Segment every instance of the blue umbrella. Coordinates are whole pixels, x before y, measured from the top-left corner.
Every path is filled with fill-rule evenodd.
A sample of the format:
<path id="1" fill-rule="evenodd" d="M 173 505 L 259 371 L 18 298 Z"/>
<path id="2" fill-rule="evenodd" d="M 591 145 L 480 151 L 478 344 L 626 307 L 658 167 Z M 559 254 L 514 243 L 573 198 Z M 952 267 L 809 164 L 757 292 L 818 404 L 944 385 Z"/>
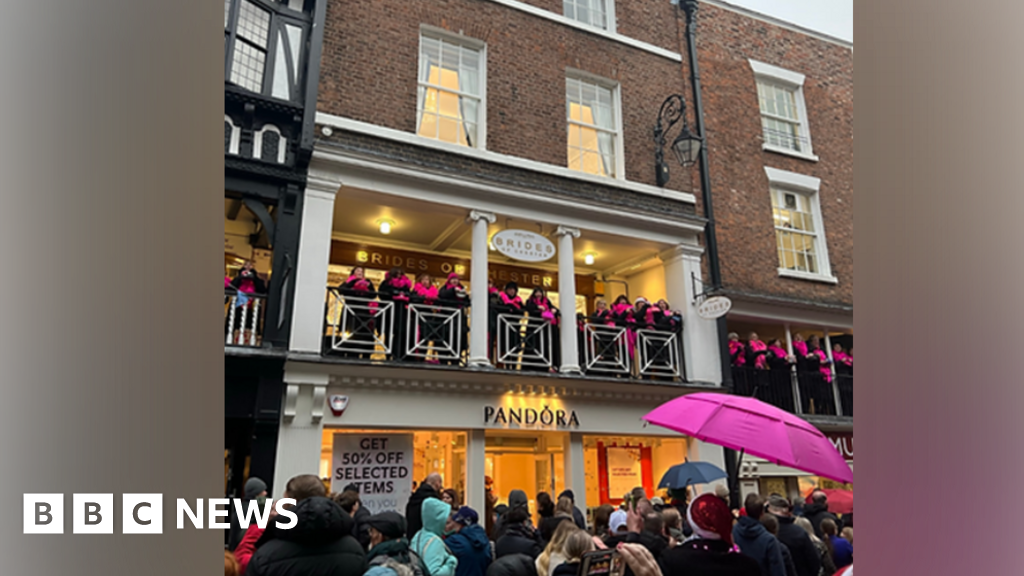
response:
<path id="1" fill-rule="evenodd" d="M 658 488 L 680 489 L 693 484 L 706 484 L 727 477 L 727 473 L 713 464 L 697 461 L 699 462 L 688 462 L 673 466 L 665 473 L 660 482 Z"/>

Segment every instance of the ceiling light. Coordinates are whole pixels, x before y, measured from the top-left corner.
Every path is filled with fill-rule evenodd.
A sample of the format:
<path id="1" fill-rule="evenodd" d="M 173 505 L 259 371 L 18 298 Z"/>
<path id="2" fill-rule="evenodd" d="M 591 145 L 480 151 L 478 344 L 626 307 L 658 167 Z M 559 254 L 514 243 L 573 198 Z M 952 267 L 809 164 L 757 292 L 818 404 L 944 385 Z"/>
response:
<path id="1" fill-rule="evenodd" d="M 595 261 L 595 254 L 593 253 L 586 253 L 584 259 L 586 265 L 593 265 Z"/>
<path id="2" fill-rule="evenodd" d="M 394 223 L 390 220 L 382 219 L 377 221 L 379 228 L 380 233 L 385 235 L 390 234 L 392 227 Z"/>

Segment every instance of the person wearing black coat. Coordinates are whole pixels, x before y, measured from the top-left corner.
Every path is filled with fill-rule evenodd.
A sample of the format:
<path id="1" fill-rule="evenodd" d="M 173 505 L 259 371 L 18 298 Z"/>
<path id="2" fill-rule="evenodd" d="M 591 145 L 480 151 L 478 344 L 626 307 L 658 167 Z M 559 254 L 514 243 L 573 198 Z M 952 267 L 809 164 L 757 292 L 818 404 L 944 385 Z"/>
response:
<path id="1" fill-rule="evenodd" d="M 504 529 L 504 533 L 497 541 L 495 547 L 495 557 L 500 558 L 512 554 L 524 554 L 535 560 L 543 550 L 540 538 L 535 529 L 528 524 L 529 514 L 526 509 L 517 507 L 508 512 L 507 525 Z"/>
<path id="2" fill-rule="evenodd" d="M 285 576 L 299 574 L 306 576 L 362 576 L 369 567 L 361 546 L 351 535 L 355 521 L 333 501 L 324 497 L 312 497 L 301 501 L 292 510 L 297 517 L 296 524 L 290 529 L 278 529 L 276 537 L 259 547 L 246 568 L 246 576 Z M 287 520 L 278 517 L 278 521 Z"/>
<path id="3" fill-rule="evenodd" d="M 796 519 L 792 517 L 788 500 L 779 496 L 772 496 L 769 500 L 768 512 L 776 516 L 779 523 L 778 540 L 789 548 L 798 576 L 819 576 L 821 561 L 814 544 L 807 532 L 794 523 Z"/>
<path id="4" fill-rule="evenodd" d="M 816 535 L 819 539 L 823 538 L 821 527 L 821 522 L 825 519 L 831 519 L 836 525 L 839 533 L 845 525 L 836 515 L 828 511 L 827 500 L 827 496 L 824 492 L 816 491 L 811 496 L 811 503 L 804 506 L 803 514 L 811 523 Z"/>
<path id="5" fill-rule="evenodd" d="M 363 358 L 375 350 L 375 313 L 371 307 L 371 301 L 377 297 L 377 292 L 372 281 L 365 277 L 365 271 L 363 267 L 357 266 L 352 269 L 350 276 L 343 283 L 338 286 L 338 292 L 347 298 L 355 298 L 351 303 L 351 315 L 343 327 L 350 332 L 350 336 L 345 345 L 357 348 L 358 357 Z"/>
<path id="6" fill-rule="evenodd" d="M 509 554 L 498 558 L 491 564 L 486 573 L 486 576 L 538 576 L 536 566 L 535 559 L 526 554 L 517 554 Z"/>
<path id="7" fill-rule="evenodd" d="M 438 294 L 439 301 L 443 306 L 459 308 L 461 315 L 457 324 L 459 332 L 459 340 L 457 350 L 452 342 L 452 347 L 460 356 L 465 351 L 468 344 L 468 332 L 467 313 L 465 309 L 470 303 L 470 295 L 461 283 L 459 275 L 453 272 L 448 275 L 446 284 L 439 289 Z M 447 361 L 450 366 L 452 361 Z"/>
<path id="8" fill-rule="evenodd" d="M 401 267 L 394 267 L 388 272 L 378 288 L 378 293 L 381 300 L 393 302 L 392 331 L 390 342 L 391 351 L 388 360 L 400 360 L 404 359 L 407 342 L 407 329 L 408 307 L 410 300 L 412 284 Z"/>
<path id="9" fill-rule="evenodd" d="M 344 488 L 343 492 L 335 497 L 334 501 L 339 504 L 345 512 L 352 516 L 354 521 L 353 534 L 364 550 L 368 550 L 370 543 L 369 525 L 369 520 L 372 516 L 368 510 L 362 506 L 359 494 L 358 487 L 354 484 L 350 484 Z"/>
<path id="10" fill-rule="evenodd" d="M 430 498 L 440 499 L 440 491 L 443 486 L 442 480 L 439 474 L 432 473 L 425 479 L 411 496 L 406 507 L 407 537 L 411 539 L 423 527 L 422 520 L 422 502 Z"/>
<path id="11" fill-rule="evenodd" d="M 575 525 L 581 529 L 586 530 L 587 526 L 585 517 L 579 508 L 575 504 L 574 491 L 566 489 L 558 497 L 559 499 L 566 497 L 573 502 L 573 518 Z"/>

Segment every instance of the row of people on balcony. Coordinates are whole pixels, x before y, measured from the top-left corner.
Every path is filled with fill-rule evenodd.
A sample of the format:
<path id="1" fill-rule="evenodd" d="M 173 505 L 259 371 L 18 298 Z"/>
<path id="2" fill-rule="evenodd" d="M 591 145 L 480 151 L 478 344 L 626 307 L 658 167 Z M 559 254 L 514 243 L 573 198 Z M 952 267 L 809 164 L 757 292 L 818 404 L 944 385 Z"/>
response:
<path id="1" fill-rule="evenodd" d="M 741 341 L 737 333 L 729 333 L 729 350 L 732 366 L 751 368 L 758 370 L 788 370 L 795 365 L 800 372 L 819 372 L 827 382 L 831 382 L 833 373 L 840 375 L 852 374 L 853 368 L 852 347 L 848 354 L 839 343 L 834 343 L 832 358 L 821 348 L 819 336 L 813 334 L 806 342 L 800 332 L 793 336 L 793 355 L 784 349 L 780 338 L 773 338 L 766 343 L 760 340 L 756 332 L 751 332 L 746 342 Z"/>
<path id="2" fill-rule="evenodd" d="M 337 287 L 342 296 L 363 299 L 351 301 L 352 313 L 357 319 L 347 339 L 352 342 L 374 343 L 374 317 L 378 308 L 377 299 L 394 302 L 394 343 L 405 343 L 408 329 L 409 304 L 442 306 L 460 309 L 470 304 L 469 294 L 457 273 L 451 273 L 441 287 L 434 284 L 430 275 L 422 273 L 413 284 L 400 267 L 390 269 L 378 288 L 366 277 L 363 267 L 354 267 L 347 279 Z M 653 304 L 641 296 L 632 306 L 625 296 L 620 296 L 610 308 L 604 299 L 598 299 L 595 312 L 588 317 L 578 313 L 577 322 L 582 335 L 587 323 L 625 328 L 632 354 L 637 330 L 644 328 L 666 331 L 677 331 L 682 329 L 682 315 L 662 299 Z M 505 314 L 541 319 L 555 328 L 562 322 L 562 315 L 542 288 L 536 288 L 524 302 L 516 282 L 508 282 L 501 291 L 489 279 L 489 349 L 493 360 L 495 356 L 493 335 L 497 333 L 499 316 Z M 543 341 L 537 329 L 527 329 L 510 347 L 519 348 L 528 358 L 550 352 L 553 364 L 558 366 L 560 358 L 560 337 L 547 333 Z M 431 313 L 418 309 L 419 320 L 415 324 L 414 348 L 425 341 L 444 341 L 445 317 L 438 308 Z M 458 343 L 444 343 L 457 348 L 450 350 L 460 357 L 468 345 L 466 314 L 457 319 L 460 336 Z M 414 350 L 399 350 L 393 345 L 394 358 L 403 358 Z M 413 354 L 431 363 L 430 354 Z M 356 354 L 362 358 L 373 351 L 369 349 Z"/>

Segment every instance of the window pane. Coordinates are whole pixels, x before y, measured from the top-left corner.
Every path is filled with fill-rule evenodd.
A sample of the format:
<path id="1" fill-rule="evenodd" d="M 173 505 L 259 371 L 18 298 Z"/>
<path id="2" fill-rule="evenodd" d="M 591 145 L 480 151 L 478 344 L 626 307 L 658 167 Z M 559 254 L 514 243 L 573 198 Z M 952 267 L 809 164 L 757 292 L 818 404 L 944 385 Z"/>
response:
<path id="1" fill-rule="evenodd" d="M 418 106 L 420 117 L 418 135 L 464 145 L 476 145 L 480 99 L 473 97 L 480 94 L 480 55 L 478 51 L 445 41 L 422 36 L 421 41 L 420 84 Z M 469 95 L 463 97 L 460 92 Z"/>
<path id="2" fill-rule="evenodd" d="M 242 0 L 240 7 L 237 32 L 238 36 L 242 37 L 250 41 L 255 45 L 266 50 L 268 37 L 269 21 L 270 17 L 268 12 L 260 8 L 247 0 Z"/>
<path id="3" fill-rule="evenodd" d="M 224 27 L 227 28 L 229 23 L 230 10 L 231 6 L 231 0 L 224 0 L 224 8 L 225 12 L 224 17 Z"/>
<path id="4" fill-rule="evenodd" d="M 238 40 L 235 44 L 230 81 L 253 92 L 261 92 L 263 74 L 265 66 L 265 53 L 245 42 Z"/>

